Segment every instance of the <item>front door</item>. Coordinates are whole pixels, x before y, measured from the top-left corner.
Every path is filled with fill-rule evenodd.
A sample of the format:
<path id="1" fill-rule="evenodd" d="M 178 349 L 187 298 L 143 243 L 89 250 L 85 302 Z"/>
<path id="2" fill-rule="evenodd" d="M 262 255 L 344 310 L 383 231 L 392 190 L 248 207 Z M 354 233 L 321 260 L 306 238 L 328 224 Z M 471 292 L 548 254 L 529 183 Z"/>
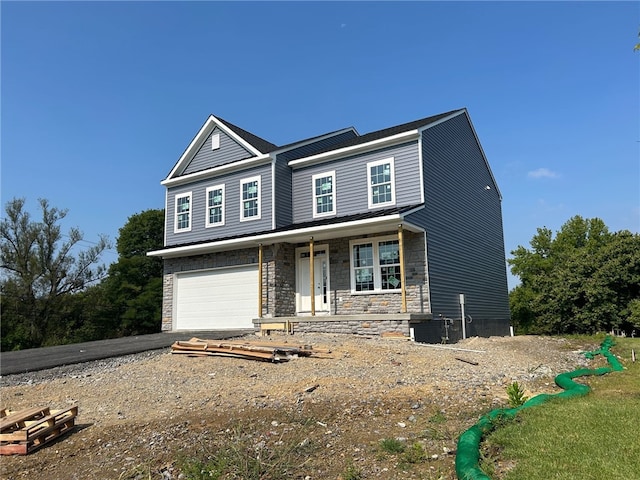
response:
<path id="1" fill-rule="evenodd" d="M 313 287 L 315 298 L 315 312 L 329 312 L 329 307 L 328 295 L 329 293 L 329 277 L 328 248 L 325 246 L 319 246 L 314 249 L 314 278 Z M 297 249 L 297 307 L 298 313 L 311 313 L 311 292 L 310 269 L 310 252 L 307 247 L 306 249 Z"/>

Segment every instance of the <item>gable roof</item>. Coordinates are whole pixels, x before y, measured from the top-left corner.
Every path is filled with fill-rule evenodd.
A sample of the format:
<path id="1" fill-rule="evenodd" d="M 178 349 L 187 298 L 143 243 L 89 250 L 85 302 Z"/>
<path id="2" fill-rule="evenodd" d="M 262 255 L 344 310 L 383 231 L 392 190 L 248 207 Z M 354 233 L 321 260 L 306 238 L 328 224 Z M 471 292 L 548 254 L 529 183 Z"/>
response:
<path id="1" fill-rule="evenodd" d="M 282 146 L 278 146 L 219 117 L 212 115 L 206 121 L 166 178 L 161 184 L 165 185 L 191 180 L 187 178 L 178 178 L 192 157 L 216 126 L 227 132 L 233 138 L 248 149 L 254 156 L 245 160 L 243 163 L 268 159 L 270 154 L 277 154 L 297 147 L 324 137 L 330 137 L 348 131 L 352 131 L 354 136 L 343 141 L 329 145 L 314 152 L 311 157 L 303 150 L 292 155 L 288 160 L 292 166 L 299 163 L 329 155 L 334 156 L 345 150 L 365 148 L 372 146 L 367 144 L 379 144 L 385 142 L 408 140 L 412 136 L 416 135 L 418 131 L 467 111 L 463 108 L 450 111 L 436 115 L 360 135 L 354 127 L 350 127 L 319 135 L 287 144 Z M 204 174 L 209 169 L 203 169 L 200 173 Z"/>
<path id="2" fill-rule="evenodd" d="M 463 112 L 465 109 L 457 109 L 451 111 L 436 115 L 409 122 L 399 125 L 371 132 L 349 139 L 337 144 L 332 145 L 322 150 L 315 152 L 316 155 L 335 150 L 354 146 L 389 137 L 421 128 L 427 126 L 451 115 Z M 288 160 L 294 160 L 305 157 L 303 153 Z"/>
<path id="3" fill-rule="evenodd" d="M 257 150 L 262 153 L 268 153 L 279 148 L 276 145 L 269 142 L 227 121 L 219 117 L 215 117 L 230 129 L 237 135 L 251 145 Z"/>

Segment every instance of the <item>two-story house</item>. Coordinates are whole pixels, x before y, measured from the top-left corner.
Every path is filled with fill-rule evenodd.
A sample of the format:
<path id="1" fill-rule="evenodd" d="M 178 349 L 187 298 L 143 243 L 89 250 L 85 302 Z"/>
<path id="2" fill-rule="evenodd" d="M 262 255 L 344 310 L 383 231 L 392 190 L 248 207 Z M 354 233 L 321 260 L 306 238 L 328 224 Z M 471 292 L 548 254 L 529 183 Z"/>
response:
<path id="1" fill-rule="evenodd" d="M 279 147 L 212 114 L 206 121 L 162 183 L 166 188 L 165 247 L 148 254 L 164 258 L 163 331 L 256 328 L 279 321 L 296 330 L 372 334 L 395 331 L 422 341 L 440 342 L 443 336 L 454 342 L 462 335 L 503 335 L 509 332 L 509 310 L 501 208 L 501 195 L 466 109 L 460 109 L 362 135 L 350 127 Z"/>

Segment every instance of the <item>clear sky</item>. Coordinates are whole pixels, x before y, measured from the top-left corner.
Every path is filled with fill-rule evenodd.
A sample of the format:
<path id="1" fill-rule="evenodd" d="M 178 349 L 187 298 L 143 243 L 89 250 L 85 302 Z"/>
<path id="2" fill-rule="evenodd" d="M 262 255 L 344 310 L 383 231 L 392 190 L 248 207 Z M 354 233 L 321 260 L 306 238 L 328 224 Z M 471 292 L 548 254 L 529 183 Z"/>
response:
<path id="1" fill-rule="evenodd" d="M 89 243 L 105 233 L 114 241 L 129 216 L 147 209 L 164 207 L 164 189 L 160 184 L 209 115 L 215 114 L 273 143 L 280 145 L 353 125 L 361 134 L 462 107 L 467 107 L 502 193 L 506 255 L 519 245 L 527 245 L 539 226 L 556 230 L 574 215 L 601 218 L 611 230 L 640 231 L 640 52 L 634 52 L 640 24 L 640 3 L 636 2 L 232 2 L 1 2 L 1 192 L 2 208 L 13 197 L 26 197 L 29 211 L 37 216 L 37 198 L 47 198 L 53 206 L 70 210 L 64 225 L 80 227 Z M 103 257 L 107 264 L 118 257 L 114 250 Z"/>

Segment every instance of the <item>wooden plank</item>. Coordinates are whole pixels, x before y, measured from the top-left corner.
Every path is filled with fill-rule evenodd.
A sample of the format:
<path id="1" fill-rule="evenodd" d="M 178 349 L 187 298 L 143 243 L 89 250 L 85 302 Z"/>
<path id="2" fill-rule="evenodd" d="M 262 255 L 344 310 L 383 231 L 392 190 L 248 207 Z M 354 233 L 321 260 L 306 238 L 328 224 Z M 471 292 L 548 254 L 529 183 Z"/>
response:
<path id="1" fill-rule="evenodd" d="M 273 329 L 273 330 L 277 329 L 282 330 L 286 329 L 286 323 L 284 322 L 272 322 L 270 323 L 262 323 L 260 324 L 260 328 L 265 330 L 269 330 Z"/>
<path id="2" fill-rule="evenodd" d="M 28 409 L 12 412 L 0 420 L 0 432 L 3 432 L 8 429 L 16 428 L 20 428 L 24 425 L 20 425 L 26 420 L 30 420 L 36 418 L 45 416 L 50 414 L 50 411 L 48 407 L 42 408 L 38 407 L 34 407 Z"/>
<path id="3" fill-rule="evenodd" d="M 11 443 L 9 444 L 4 444 L 0 445 L 0 455 L 26 455 L 28 450 L 28 443 Z"/>
<path id="4" fill-rule="evenodd" d="M 222 356 L 246 359 L 261 360 L 265 361 L 280 362 L 287 361 L 287 358 L 269 355 L 264 356 L 264 357 L 249 353 L 243 353 L 239 351 L 208 351 L 192 352 L 184 350 L 185 351 L 174 351 L 171 353 L 178 354 L 184 354 L 194 356 Z"/>
<path id="5" fill-rule="evenodd" d="M 195 342 L 192 340 L 188 341 L 176 341 L 172 346 L 172 348 L 183 349 L 202 349 L 202 350 L 206 349 L 206 343 L 199 342 Z"/>

